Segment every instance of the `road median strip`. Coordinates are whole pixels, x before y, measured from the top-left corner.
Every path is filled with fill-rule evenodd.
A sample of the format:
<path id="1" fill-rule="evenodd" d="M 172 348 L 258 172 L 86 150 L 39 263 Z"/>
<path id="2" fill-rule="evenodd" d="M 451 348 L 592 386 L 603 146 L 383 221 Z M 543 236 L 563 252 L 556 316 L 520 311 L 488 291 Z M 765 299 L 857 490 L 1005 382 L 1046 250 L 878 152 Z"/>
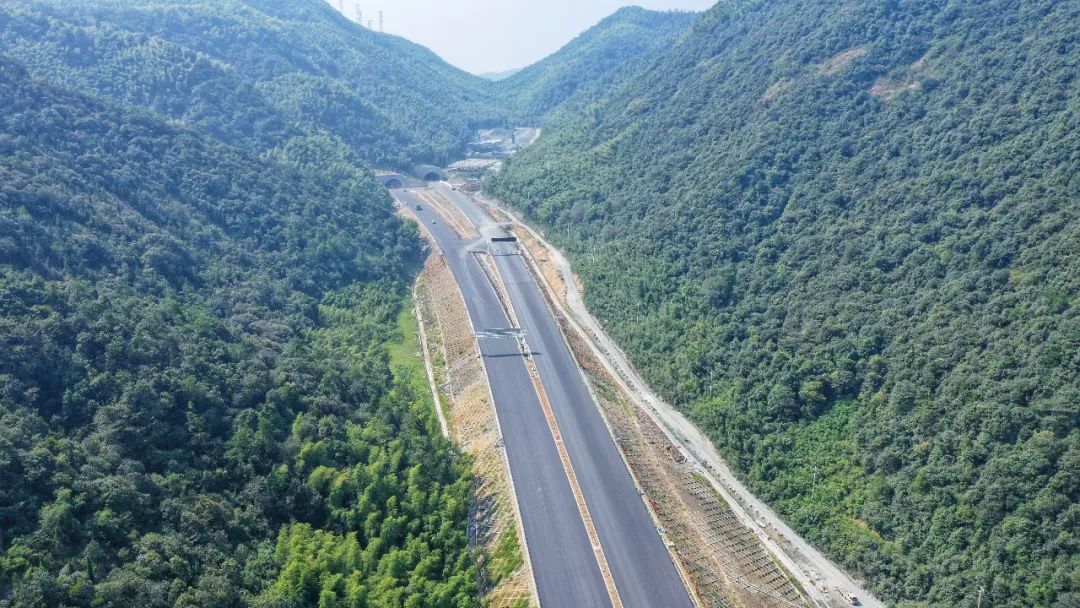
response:
<path id="1" fill-rule="evenodd" d="M 614 608 L 622 608 L 623 605 L 596 529 L 565 445 L 555 416 L 526 340 L 518 337 L 518 346 L 525 360 L 528 371 L 545 416 L 576 503 L 598 563 L 606 587 Z M 508 292 L 495 265 L 486 254 L 476 253 L 477 260 L 496 293 L 507 317 L 515 328 L 519 326 L 516 314 Z"/>

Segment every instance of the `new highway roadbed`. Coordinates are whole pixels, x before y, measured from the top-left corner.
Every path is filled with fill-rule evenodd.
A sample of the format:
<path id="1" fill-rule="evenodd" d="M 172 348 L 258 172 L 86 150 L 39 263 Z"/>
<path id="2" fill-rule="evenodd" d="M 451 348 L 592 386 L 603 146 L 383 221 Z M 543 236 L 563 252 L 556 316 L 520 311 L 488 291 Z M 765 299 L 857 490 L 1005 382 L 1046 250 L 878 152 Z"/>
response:
<path id="1" fill-rule="evenodd" d="M 508 237 L 507 233 L 463 195 L 443 186 L 435 186 L 437 193 L 454 203 L 480 233 L 481 238 L 463 240 L 439 213 L 429 207 L 415 190 L 392 190 L 395 199 L 410 210 L 433 236 L 457 280 L 476 331 L 512 329 L 497 291 L 477 261 L 476 252 L 491 256 L 521 329 L 555 419 L 559 432 L 602 550 L 594 549 L 570 482 L 518 339 L 495 332 L 479 342 L 504 442 L 539 600 L 543 608 L 613 606 L 612 594 L 626 608 L 689 608 L 692 604 L 686 588 L 595 403 L 582 374 L 525 262 L 512 243 L 492 243 L 492 237 Z M 608 592 L 597 555 L 602 555 L 610 569 L 617 593 Z"/>

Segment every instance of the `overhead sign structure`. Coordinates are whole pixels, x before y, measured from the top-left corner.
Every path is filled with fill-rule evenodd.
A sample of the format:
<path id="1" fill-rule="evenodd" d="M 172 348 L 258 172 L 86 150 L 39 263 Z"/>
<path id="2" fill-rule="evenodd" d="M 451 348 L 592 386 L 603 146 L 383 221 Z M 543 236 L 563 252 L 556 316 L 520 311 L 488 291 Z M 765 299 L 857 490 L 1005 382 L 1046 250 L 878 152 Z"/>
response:
<path id="1" fill-rule="evenodd" d="M 476 337 L 479 339 L 498 339 L 507 338 L 522 339 L 526 336 L 526 331 L 520 328 L 493 328 L 489 329 L 476 330 Z"/>

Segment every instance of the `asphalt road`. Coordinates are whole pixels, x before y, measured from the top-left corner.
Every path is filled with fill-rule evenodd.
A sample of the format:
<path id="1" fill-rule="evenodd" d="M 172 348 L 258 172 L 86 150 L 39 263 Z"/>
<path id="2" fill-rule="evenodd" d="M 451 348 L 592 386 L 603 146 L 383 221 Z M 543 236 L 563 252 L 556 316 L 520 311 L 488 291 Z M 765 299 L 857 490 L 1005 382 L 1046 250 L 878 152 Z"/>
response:
<path id="1" fill-rule="evenodd" d="M 626 608 L 689 608 L 692 604 L 682 581 L 625 465 L 540 289 L 527 267 L 527 263 L 512 244 L 490 244 L 489 248 L 509 295 L 538 369 L 616 584 L 620 598 Z M 505 234 L 471 199 L 440 184 L 439 191 L 460 208 L 485 238 Z"/>
<path id="2" fill-rule="evenodd" d="M 523 359 L 514 338 L 481 340 L 481 347 L 517 498 L 539 600 L 543 608 L 610 607 L 611 603 L 594 552 L 549 428 Z M 435 238 L 454 274 L 463 296 L 475 329 L 509 328 L 510 324 L 499 303 L 495 292 L 469 250 L 486 246 L 483 240 L 463 241 L 444 220 L 411 192 L 396 189 L 391 194 L 415 213 Z"/>
<path id="3" fill-rule="evenodd" d="M 866 588 L 795 532 L 769 507 L 752 493 L 731 470 L 708 438 L 679 411 L 655 394 L 630 363 L 627 357 L 585 305 L 583 296 L 576 282 L 571 280 L 566 283 L 567 312 L 594 341 L 595 353 L 613 377 L 619 379 L 627 392 L 636 395 L 647 412 L 651 412 L 660 426 L 665 427 L 687 452 L 691 459 L 703 465 L 700 472 L 725 499 L 742 522 L 755 533 L 773 556 L 788 569 L 810 596 L 824 605 L 848 605 L 835 588 L 851 591 L 860 598 L 860 605 L 870 608 L 885 608 L 885 604 L 873 596 Z M 573 268 L 565 256 L 548 242 L 540 232 L 526 224 L 518 217 L 515 222 L 517 229 L 529 231 L 547 250 L 553 264 L 566 277 L 574 276 Z M 771 532 L 767 533 L 758 526 L 757 521 L 766 521 Z M 818 586 L 824 580 L 830 591 L 821 592 Z M 817 580 L 809 571 L 817 572 L 823 579 Z"/>

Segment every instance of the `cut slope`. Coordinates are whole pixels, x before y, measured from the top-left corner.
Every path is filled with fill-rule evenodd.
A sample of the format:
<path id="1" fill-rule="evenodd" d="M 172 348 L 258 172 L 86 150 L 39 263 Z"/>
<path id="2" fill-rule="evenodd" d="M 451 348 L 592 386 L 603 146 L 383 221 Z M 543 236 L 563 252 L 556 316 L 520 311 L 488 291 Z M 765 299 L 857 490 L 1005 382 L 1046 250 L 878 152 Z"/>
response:
<path id="1" fill-rule="evenodd" d="M 981 591 L 985 606 L 1066 606 L 1076 602 L 1079 435 L 1080 217 L 1077 5 L 1050 1 L 868 3 L 783 1 L 711 9 L 661 60 L 632 77 L 586 117 L 554 131 L 510 162 L 491 189 L 541 222 L 569 249 L 585 281 L 590 305 L 665 396 L 688 411 L 757 491 L 772 502 L 797 529 L 868 580 L 884 600 L 939 606 L 973 605 Z"/>

